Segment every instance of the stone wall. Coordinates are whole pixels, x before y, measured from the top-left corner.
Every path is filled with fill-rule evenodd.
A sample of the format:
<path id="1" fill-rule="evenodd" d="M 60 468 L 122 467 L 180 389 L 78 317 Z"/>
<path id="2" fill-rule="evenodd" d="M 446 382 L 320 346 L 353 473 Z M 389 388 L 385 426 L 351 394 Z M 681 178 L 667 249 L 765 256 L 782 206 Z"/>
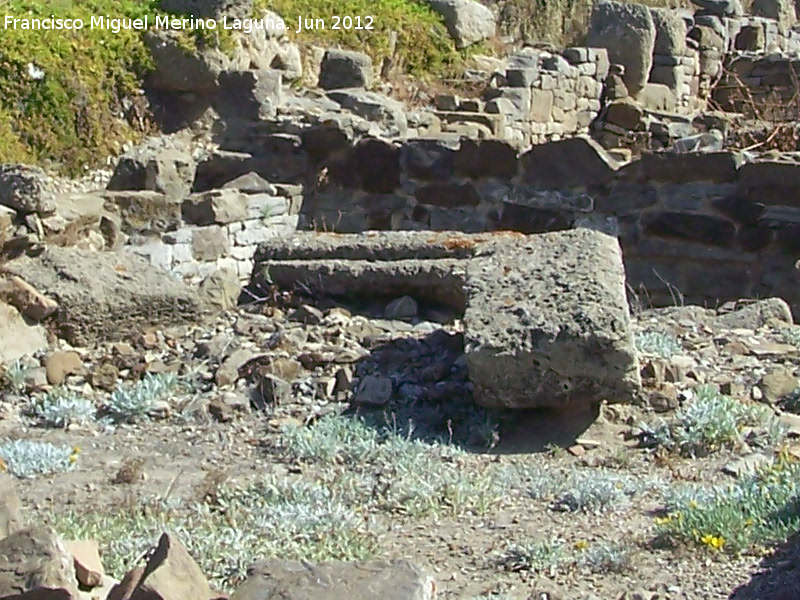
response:
<path id="1" fill-rule="evenodd" d="M 777 55 L 762 57 L 747 55 L 740 55 L 731 62 L 715 91 L 714 98 L 723 110 L 751 115 L 756 111 L 761 118 L 785 121 L 793 121 L 797 119 L 798 99 L 800 92 L 800 58 Z"/>
<path id="2" fill-rule="evenodd" d="M 575 47 L 558 53 L 532 48 L 526 48 L 511 55 L 506 69 L 496 88 L 490 89 L 484 94 L 484 99 L 461 99 L 452 95 L 441 95 L 436 98 L 436 112 L 440 131 L 456 133 L 472 138 L 502 138 L 520 148 L 586 132 L 600 111 L 603 82 L 610 71 L 606 49 Z"/>
<path id="3" fill-rule="evenodd" d="M 386 143 L 384 151 L 365 153 L 369 171 L 377 180 L 391 183 L 379 192 L 372 187 L 346 188 L 328 181 L 306 189 L 300 222 L 302 228 L 342 232 L 373 230 L 457 230 L 469 232 L 508 230 L 535 233 L 581 227 L 600 229 L 619 236 L 623 248 L 631 291 L 647 303 L 662 305 L 680 301 L 712 305 L 742 297 L 782 296 L 800 313 L 800 287 L 796 282 L 794 264 L 800 255 L 800 173 L 800 163 L 769 160 L 749 162 L 736 153 L 685 154 L 655 153 L 621 166 L 589 139 L 577 138 L 539 145 L 519 156 L 511 146 L 497 140 L 463 141 L 458 148 L 436 140 L 415 140 L 396 146 Z M 373 159 L 378 155 L 385 157 L 381 163 Z"/>

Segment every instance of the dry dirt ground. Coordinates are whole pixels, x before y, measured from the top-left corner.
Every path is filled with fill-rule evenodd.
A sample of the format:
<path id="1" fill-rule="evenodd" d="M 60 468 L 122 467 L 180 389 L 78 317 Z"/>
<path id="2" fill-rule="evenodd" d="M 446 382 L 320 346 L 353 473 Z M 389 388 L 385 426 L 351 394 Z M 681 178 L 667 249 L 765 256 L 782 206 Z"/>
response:
<path id="1" fill-rule="evenodd" d="M 641 446 L 637 424 L 675 417 L 677 406 L 657 415 L 646 402 L 633 406 L 601 406 L 599 414 L 562 416 L 541 412 L 500 415 L 488 449 L 463 448 L 429 439 L 412 441 L 402 426 L 379 436 L 371 418 L 363 423 L 350 414 L 338 415 L 338 404 L 324 410 L 289 400 L 264 412 L 239 411 L 219 421 L 204 410 L 109 427 L 94 421 L 64 428 L 42 428 L 23 415 L 0 421 L 0 440 L 35 440 L 73 447 L 73 468 L 68 472 L 18 479 L 18 490 L 30 523 L 51 523 L 67 539 L 94 537 L 100 541 L 107 569 L 118 578 L 165 529 L 176 532 L 218 589 L 233 590 L 252 560 L 272 556 L 313 560 L 376 558 L 405 558 L 429 567 L 436 575 L 442 598 L 526 599 L 548 591 L 552 598 L 738 599 L 795 598 L 800 585 L 796 546 L 791 540 L 736 555 L 713 543 L 667 543 L 658 536 L 658 525 L 665 522 L 665 498 L 684 486 L 727 486 L 736 480 L 720 468 L 743 453 L 732 445 L 698 458 Z M 720 350 L 711 363 L 728 364 L 719 332 L 708 330 L 703 338 Z M 684 328 L 674 336 L 694 353 L 704 345 L 690 342 L 697 330 Z M 759 331 L 737 331 L 733 336 L 780 337 L 780 328 L 766 327 Z M 797 366 L 796 352 L 780 357 L 781 364 Z M 698 383 L 690 378 L 677 386 L 683 391 Z M 212 388 L 202 394 L 212 400 L 223 393 Z M 21 401 L 7 393 L 2 402 Z"/>

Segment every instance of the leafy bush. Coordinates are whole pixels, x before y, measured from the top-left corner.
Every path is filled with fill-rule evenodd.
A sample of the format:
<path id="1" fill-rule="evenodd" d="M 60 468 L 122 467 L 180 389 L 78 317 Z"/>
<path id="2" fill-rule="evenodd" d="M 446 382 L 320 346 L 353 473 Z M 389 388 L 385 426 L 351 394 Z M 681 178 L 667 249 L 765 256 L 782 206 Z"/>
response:
<path id="1" fill-rule="evenodd" d="M 89 422 L 95 418 L 96 408 L 93 402 L 73 392 L 57 389 L 48 393 L 38 401 L 34 408 L 34 413 L 45 426 L 62 428 L 72 424 L 81 424 Z"/>
<path id="2" fill-rule="evenodd" d="M 677 411 L 674 418 L 668 422 L 661 420 L 654 424 L 641 426 L 643 444 L 650 446 L 660 446 L 684 456 L 696 457 L 704 456 L 724 448 L 734 448 L 743 441 L 742 431 L 745 427 L 768 426 L 774 418 L 772 412 L 764 406 L 746 403 L 720 394 L 716 388 L 709 386 L 702 386 L 696 389 L 695 399 Z"/>
<path id="3" fill-rule="evenodd" d="M 530 571 L 543 575 L 552 575 L 569 560 L 565 554 L 564 543 L 557 540 L 555 541 L 544 541 L 521 545 L 517 544 L 509 546 L 498 561 L 498 566 L 502 569 L 508 571 Z"/>
<path id="4" fill-rule="evenodd" d="M 587 546 L 577 560 L 578 566 L 588 569 L 594 573 L 622 573 L 628 571 L 632 568 L 631 560 L 630 549 L 625 543 L 609 543 L 603 542 L 601 543 Z"/>
<path id="5" fill-rule="evenodd" d="M 26 440 L 16 440 L 0 443 L 0 456 L 8 467 L 9 473 L 20 478 L 31 478 L 37 476 L 70 471 L 74 466 L 78 457 L 78 449 L 67 446 L 56 446 L 49 443 Z"/>

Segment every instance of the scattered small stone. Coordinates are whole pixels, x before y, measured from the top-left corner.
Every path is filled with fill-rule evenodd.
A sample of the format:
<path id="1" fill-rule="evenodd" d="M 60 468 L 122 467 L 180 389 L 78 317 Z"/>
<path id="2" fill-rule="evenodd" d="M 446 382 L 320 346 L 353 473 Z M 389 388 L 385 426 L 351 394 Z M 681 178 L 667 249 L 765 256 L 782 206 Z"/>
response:
<path id="1" fill-rule="evenodd" d="M 58 351 L 51 354 L 46 360 L 45 364 L 47 380 L 52 385 L 61 385 L 66 379 L 70 375 L 82 372 L 83 368 L 83 361 L 78 353 L 71 351 L 67 352 L 63 351 Z"/>
<path id="2" fill-rule="evenodd" d="M 390 378 L 382 376 L 367 376 L 360 381 L 352 403 L 357 404 L 375 406 L 385 406 L 391 400 L 393 392 L 393 384 Z"/>
<path id="3" fill-rule="evenodd" d="M 72 555 L 77 579 L 82 586 L 93 588 L 101 585 L 105 572 L 100 558 L 99 545 L 95 540 L 83 540 L 81 541 L 65 541 L 65 546 L 68 552 Z"/>
<path id="4" fill-rule="evenodd" d="M 759 453 L 754 453 L 743 457 L 735 459 L 729 462 L 722 467 L 722 472 L 735 477 L 740 478 L 745 476 L 754 474 L 758 468 L 766 464 L 771 460 L 766 455 Z"/>
<path id="5" fill-rule="evenodd" d="M 402 296 L 390 302 L 386 307 L 384 311 L 384 317 L 388 319 L 405 320 L 410 320 L 418 316 L 418 304 L 416 300 L 409 296 Z"/>

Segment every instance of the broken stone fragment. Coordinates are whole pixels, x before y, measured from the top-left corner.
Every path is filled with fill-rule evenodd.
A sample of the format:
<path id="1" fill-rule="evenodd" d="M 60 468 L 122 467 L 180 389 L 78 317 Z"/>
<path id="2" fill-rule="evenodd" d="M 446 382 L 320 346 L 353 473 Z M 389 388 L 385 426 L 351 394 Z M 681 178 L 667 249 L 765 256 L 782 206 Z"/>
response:
<path id="1" fill-rule="evenodd" d="M 215 597 L 202 571 L 182 544 L 172 534 L 164 533 L 159 540 L 144 568 L 139 567 L 128 573 L 119 585 L 113 589 L 106 600 L 186 600 L 190 599 L 205 600 Z"/>
<path id="2" fill-rule="evenodd" d="M 316 565 L 305 563 L 276 560 L 270 560 L 254 564 L 248 571 L 248 578 L 234 593 L 229 600 L 268 600 L 275 597 L 284 600 L 372 600 L 379 598 L 386 600 L 434 600 L 437 596 L 437 587 L 433 577 L 417 565 L 404 560 L 389 562 L 378 561 L 364 562 L 335 562 Z"/>
<path id="3" fill-rule="evenodd" d="M 22 315 L 35 322 L 39 322 L 53 314 L 58 308 L 58 304 L 53 300 L 48 298 L 20 277 L 13 276 L 0 284 L 0 297 L 19 310 Z"/>
<path id="4" fill-rule="evenodd" d="M 81 541 L 66 541 L 65 546 L 68 552 L 72 555 L 74 564 L 76 577 L 79 583 L 86 587 L 93 588 L 101 585 L 105 573 L 100 556 L 98 543 L 94 540 L 83 540 Z"/>
<path id="5" fill-rule="evenodd" d="M 46 598 L 50 600 L 78 600 L 79 594 L 75 581 L 72 558 L 55 532 L 49 528 L 35 527 L 20 530 L 0 541 L 0 598 L 6 599 L 27 598 Z"/>

